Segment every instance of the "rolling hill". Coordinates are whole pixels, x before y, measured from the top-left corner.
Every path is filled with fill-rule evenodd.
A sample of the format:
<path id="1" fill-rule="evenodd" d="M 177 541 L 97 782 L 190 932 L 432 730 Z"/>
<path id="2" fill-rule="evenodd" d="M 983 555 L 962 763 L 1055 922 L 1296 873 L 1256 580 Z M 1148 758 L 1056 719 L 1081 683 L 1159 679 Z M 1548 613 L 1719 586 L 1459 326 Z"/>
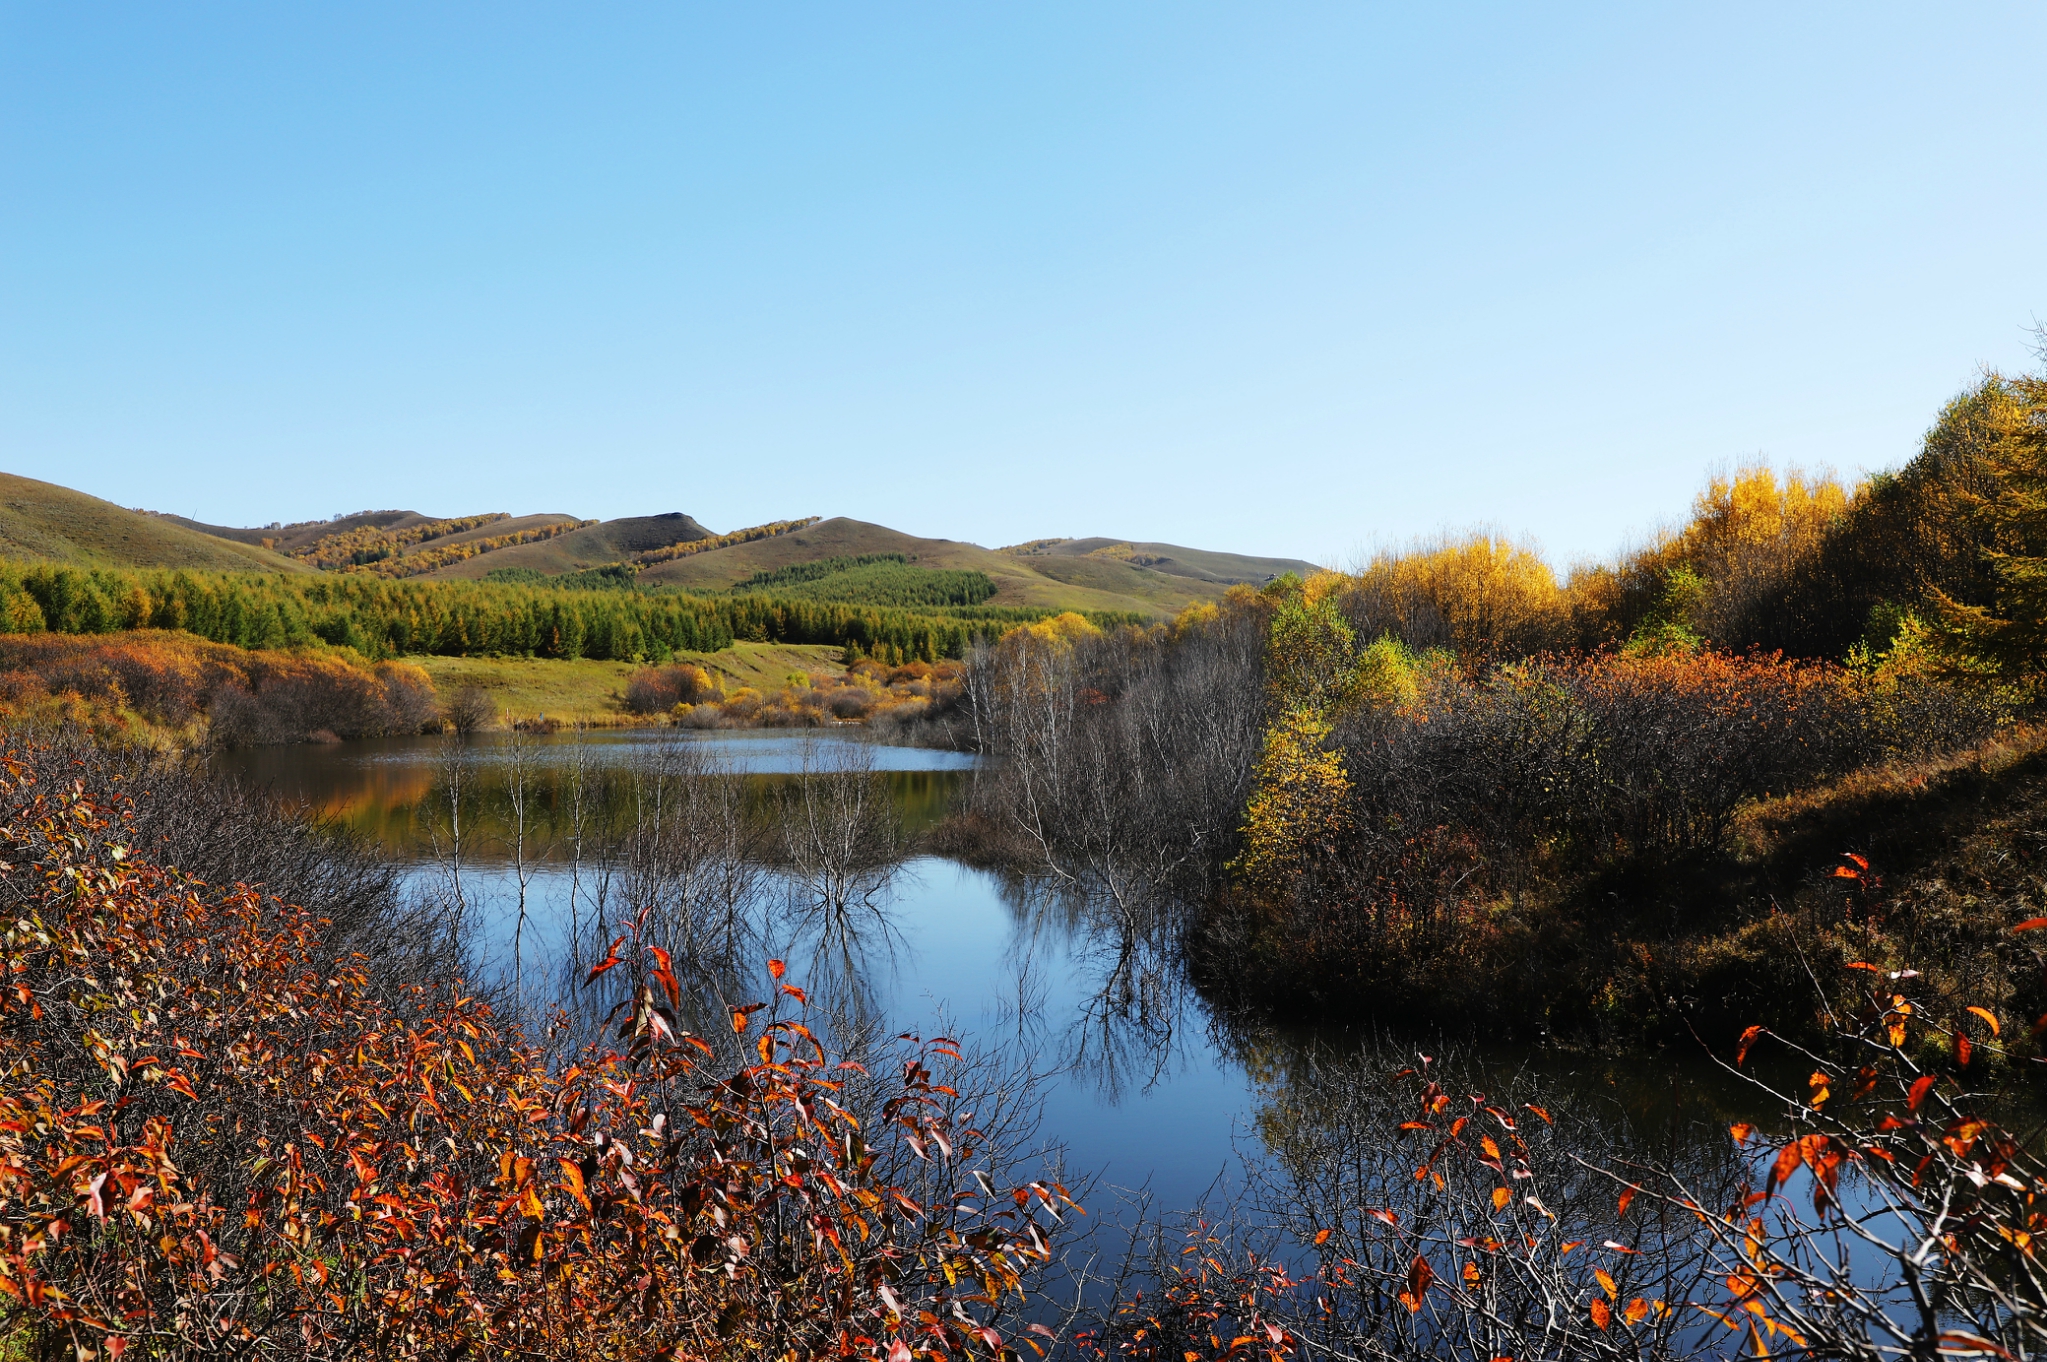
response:
<path id="1" fill-rule="evenodd" d="M 0 473 L 0 554 L 20 558 L 47 560 L 87 567 L 148 567 L 300 572 L 312 570 L 260 545 L 200 532 L 169 518 L 134 511 L 58 485 Z"/>
<path id="2" fill-rule="evenodd" d="M 1217 598 L 1232 581 L 1264 582 L 1279 571 L 1313 571 L 1312 565 L 1296 560 L 1254 559 L 1161 545 L 1145 545 L 1149 558 L 1169 560 L 1164 566 L 1136 562 L 1122 557 L 1076 553 L 996 551 L 957 541 L 920 538 L 866 522 L 838 516 L 789 534 L 710 551 L 650 567 L 640 574 L 643 587 L 668 586 L 697 591 L 726 591 L 753 576 L 824 558 L 901 553 L 923 568 L 983 571 L 997 584 L 989 605 L 1167 614 L 1197 602 Z M 1038 541 L 1038 543 L 1119 545 L 1121 540 Z"/>
<path id="3" fill-rule="evenodd" d="M 547 540 L 504 547 L 426 574 L 431 578 L 476 579 L 495 569 L 524 568 L 552 575 L 629 560 L 635 554 L 712 536 L 712 532 L 681 511 L 666 514 L 608 520 Z M 504 531 L 499 525 L 471 533 L 479 538 Z"/>
<path id="4" fill-rule="evenodd" d="M 333 519 L 251 528 L 221 526 L 161 513 L 134 511 L 52 484 L 0 473 L 0 555 L 102 567 L 187 567 L 229 571 L 311 572 L 325 566 L 445 580 L 477 580 L 498 569 L 522 569 L 547 577 L 638 560 L 640 589 L 723 594 L 757 576 L 829 559 L 903 555 L 914 587 L 918 568 L 984 574 L 996 586 L 989 607 L 1120 612 L 1159 616 L 1220 596 L 1232 583 L 1260 584 L 1281 573 L 1313 571 L 1303 560 L 1246 556 L 1160 543 L 1097 538 L 1045 539 L 995 550 L 964 542 L 919 537 L 848 517 L 781 523 L 743 532 L 757 537 L 668 558 L 656 551 L 719 537 L 682 511 L 586 523 L 564 513 L 466 515 L 445 520 L 409 510 L 366 511 Z M 896 595 L 906 588 L 901 571 L 869 572 L 889 579 Z M 833 582 L 834 594 L 857 587 L 858 576 Z"/>
<path id="5" fill-rule="evenodd" d="M 1218 583 L 1259 585 L 1290 571 L 1304 577 L 1317 570 L 1316 565 L 1298 559 L 1256 557 L 1196 549 L 1164 543 L 1119 541 L 1103 538 L 1039 540 L 1000 551 L 1034 560 L 1061 560 L 1082 559 L 1123 563 L 1168 575 Z M 1067 567 L 1064 561 L 1034 562 L 1038 569 L 1054 575 Z"/>

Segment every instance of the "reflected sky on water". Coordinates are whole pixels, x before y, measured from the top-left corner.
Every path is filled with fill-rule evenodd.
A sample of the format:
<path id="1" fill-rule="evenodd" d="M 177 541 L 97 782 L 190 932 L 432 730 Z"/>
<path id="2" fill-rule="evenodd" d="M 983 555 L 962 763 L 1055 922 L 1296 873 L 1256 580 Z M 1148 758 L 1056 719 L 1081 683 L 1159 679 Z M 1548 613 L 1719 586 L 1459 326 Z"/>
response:
<path id="1" fill-rule="evenodd" d="M 801 888 L 783 867 L 766 868 L 747 906 L 746 969 L 730 986 L 766 995 L 765 958 L 779 956 L 826 1010 L 859 1017 L 882 1033 L 951 1031 L 972 1046 L 1008 1046 L 1044 1073 L 1044 1131 L 1065 1146 L 1066 1170 L 1125 1188 L 1147 1187 L 1161 1208 L 1190 1207 L 1238 1167 L 1240 1149 L 1258 1144 L 1262 1109 L 1302 1106 L 1300 1047 L 1318 1042 L 1357 1053 L 1363 1035 L 1223 1025 L 1186 980 L 1169 920 L 1136 935 L 1041 885 L 923 854 L 894 867 L 852 910 L 827 922 L 806 907 Z M 681 754 L 711 760 L 745 789 L 754 809 L 774 809 L 778 791 L 851 752 L 875 771 L 905 827 L 934 826 L 971 777 L 975 759 L 953 752 L 876 745 L 818 732 L 688 733 L 626 730 L 573 735 L 401 739 L 233 752 L 218 758 L 222 773 L 254 783 L 368 838 L 409 864 L 422 887 L 445 875 L 426 829 L 445 800 L 450 759 L 460 757 L 473 809 L 463 886 L 475 934 L 491 969 L 512 970 L 520 884 L 511 863 L 505 783 L 521 763 L 531 784 L 525 926 L 517 931 L 516 970 L 544 991 L 563 991 L 618 925 L 594 920 L 588 867 L 572 872 L 566 851 L 573 783 L 579 770 L 613 817 L 628 814 L 631 778 Z M 1558 1055 L 1514 1055 L 1506 1067 L 1540 1068 L 1546 1078 L 1619 1098 L 1645 1082 L 1641 1069 Z M 1672 1067 L 1665 1063 L 1646 1084 L 1679 1093 Z M 1661 1105 L 1654 1091 L 1635 1095 L 1645 1112 Z"/>

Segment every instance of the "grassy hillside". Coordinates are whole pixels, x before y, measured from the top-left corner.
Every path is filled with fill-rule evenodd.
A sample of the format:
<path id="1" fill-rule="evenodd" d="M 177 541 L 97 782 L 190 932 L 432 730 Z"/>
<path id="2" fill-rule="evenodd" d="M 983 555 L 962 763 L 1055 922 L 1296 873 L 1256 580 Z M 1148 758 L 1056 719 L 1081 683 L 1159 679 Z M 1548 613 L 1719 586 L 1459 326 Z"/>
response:
<path id="1" fill-rule="evenodd" d="M 647 568 L 639 578 L 643 587 L 671 586 L 693 591 L 724 592 L 761 573 L 775 572 L 820 559 L 902 554 L 920 568 L 983 572 L 997 585 L 990 606 L 1089 611 L 1131 611 L 1154 615 L 1175 613 L 1186 605 L 1220 596 L 1223 583 L 1167 573 L 1113 559 L 1058 556 L 1025 557 L 949 540 L 919 538 L 866 522 L 838 516 L 791 534 L 707 552 Z"/>
<path id="2" fill-rule="evenodd" d="M 1045 539 L 999 551 L 950 540 L 921 538 L 846 517 L 759 527 L 763 537 L 666 559 L 657 550 L 719 538 L 684 512 L 584 524 L 564 513 L 469 515 L 446 520 L 407 510 L 365 511 L 335 519 L 234 528 L 164 514 L 132 512 L 54 485 L 7 477 L 0 481 L 0 556 L 109 568 L 189 567 L 226 571 L 307 571 L 318 568 L 391 577 L 474 582 L 507 570 L 536 574 L 531 583 L 639 559 L 639 587 L 723 595 L 758 577 L 828 560 L 901 555 L 905 564 L 836 575 L 830 587 L 785 581 L 766 589 L 775 594 L 874 605 L 928 605 L 939 574 L 976 574 L 962 598 L 997 609 L 1108 612 L 1159 617 L 1214 598 L 1232 583 L 1260 584 L 1281 573 L 1313 570 L 1304 562 L 1105 539 Z"/>
<path id="3" fill-rule="evenodd" d="M 1256 586 L 1290 571 L 1304 577 L 1317 570 L 1316 565 L 1299 559 L 1258 557 L 1195 549 L 1164 543 L 1122 541 L 1098 538 L 1039 540 L 1005 549 L 1001 552 L 1033 560 L 1040 570 L 1056 575 L 1067 565 L 1038 561 L 1076 559 L 1115 562 L 1167 575 L 1223 584 L 1245 583 Z"/>
<path id="4" fill-rule="evenodd" d="M 282 555 L 251 544 L 230 541 L 199 533 L 168 519 L 130 510 L 67 488 L 14 475 L 0 474 L 0 555 L 97 567 L 130 567 L 194 568 L 222 571 L 300 572 L 309 570 Z"/>
<path id="5" fill-rule="evenodd" d="M 507 547 L 439 569 L 428 576 L 450 580 L 475 580 L 496 569 L 524 568 L 551 575 L 605 565 L 629 559 L 632 555 L 682 542 L 711 537 L 711 532 L 685 513 L 673 512 L 662 515 L 624 518 L 603 522 L 550 540 Z M 477 537 L 487 537 L 490 531 L 483 531 Z"/>
<path id="6" fill-rule="evenodd" d="M 215 525 L 161 512 L 147 512 L 154 517 L 196 532 L 253 546 L 269 547 L 287 555 L 307 549 L 323 538 L 364 528 L 398 531 L 435 519 L 417 512 L 402 510 L 363 511 L 331 520 L 320 520 L 246 528 Z"/>

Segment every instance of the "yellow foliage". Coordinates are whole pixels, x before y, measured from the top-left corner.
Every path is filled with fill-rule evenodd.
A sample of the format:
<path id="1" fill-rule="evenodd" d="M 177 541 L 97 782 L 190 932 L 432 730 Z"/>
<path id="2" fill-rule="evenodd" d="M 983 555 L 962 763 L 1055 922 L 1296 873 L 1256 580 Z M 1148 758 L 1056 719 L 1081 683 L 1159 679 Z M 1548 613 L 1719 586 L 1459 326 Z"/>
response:
<path id="1" fill-rule="evenodd" d="M 1411 652 L 1390 636 L 1384 635 L 1360 653 L 1354 666 L 1350 690 L 1354 697 L 1380 704 L 1403 707 L 1415 704 L 1420 696 L 1420 664 Z"/>
<path id="2" fill-rule="evenodd" d="M 1405 552 L 1380 555 L 1355 577 L 1317 574 L 1322 591 L 1340 591 L 1348 613 L 1369 633 L 1386 632 L 1413 647 L 1447 646 L 1469 660 L 1532 653 L 1564 643 L 1569 608 L 1552 569 L 1532 548 L 1484 531 L 1441 539 Z"/>
<path id="3" fill-rule="evenodd" d="M 1237 867 L 1254 882 L 1272 884 L 1314 852 L 1330 846 L 1340 834 L 1346 821 L 1350 784 L 1338 754 L 1322 747 L 1330 724 L 1310 712 L 1295 710 L 1282 715 L 1269 729 L 1255 772 L 1255 789 L 1247 805 L 1244 850 Z"/>
<path id="4" fill-rule="evenodd" d="M 1175 617 L 1170 627 L 1171 634 L 1176 639 L 1185 637 L 1208 627 L 1220 617 L 1221 611 L 1216 604 L 1209 602 L 1197 602 L 1187 606 Z"/>
<path id="5" fill-rule="evenodd" d="M 1020 631 L 1040 641 L 1058 646 L 1068 646 L 1083 639 L 1102 637 L 1102 631 L 1080 614 L 1070 611 L 1021 627 Z"/>
<path id="6" fill-rule="evenodd" d="M 1686 556 L 1707 565 L 1734 561 L 1744 552 L 1767 546 L 1793 552 L 1815 548 L 1829 526 L 1849 508 L 1850 494 L 1832 475 L 1811 475 L 1793 468 L 1780 477 L 1767 465 L 1749 465 L 1726 477 L 1714 477 L 1694 502 L 1693 520 L 1680 537 Z"/>
<path id="7" fill-rule="evenodd" d="M 1752 612 L 1780 596 L 1795 571 L 1816 559 L 1829 535 L 1851 511 L 1867 488 L 1848 489 L 1832 475 L 1790 470 L 1782 474 L 1757 463 L 1711 479 L 1694 503 L 1692 519 L 1679 530 L 1664 533 L 1613 568 L 1588 569 L 1572 575 L 1571 610 L 1580 639 L 1587 644 L 1618 641 L 1631 630 L 1646 628 L 1739 644 L 1753 628 Z M 1685 600 L 1671 590 L 1687 573 L 1697 582 Z"/>

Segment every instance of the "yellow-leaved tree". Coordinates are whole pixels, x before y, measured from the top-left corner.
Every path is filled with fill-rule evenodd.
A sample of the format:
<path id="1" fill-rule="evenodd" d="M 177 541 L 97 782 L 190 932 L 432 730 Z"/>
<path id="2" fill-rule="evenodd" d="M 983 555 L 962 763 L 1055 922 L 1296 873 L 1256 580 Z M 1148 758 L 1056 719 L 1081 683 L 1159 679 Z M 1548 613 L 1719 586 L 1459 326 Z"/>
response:
<path id="1" fill-rule="evenodd" d="M 1243 851 L 1235 866 L 1255 887 L 1276 891 L 1300 874 L 1311 860 L 1332 851 L 1348 827 L 1351 786 L 1340 755 L 1326 743 L 1345 706 L 1360 703 L 1410 704 L 1417 695 L 1417 666 L 1405 646 L 1388 636 L 1362 649 L 1339 604 L 1348 580 L 1325 572 L 1303 583 L 1287 576 L 1266 589 L 1271 608 L 1267 649 L 1268 722 L 1247 805 Z"/>

